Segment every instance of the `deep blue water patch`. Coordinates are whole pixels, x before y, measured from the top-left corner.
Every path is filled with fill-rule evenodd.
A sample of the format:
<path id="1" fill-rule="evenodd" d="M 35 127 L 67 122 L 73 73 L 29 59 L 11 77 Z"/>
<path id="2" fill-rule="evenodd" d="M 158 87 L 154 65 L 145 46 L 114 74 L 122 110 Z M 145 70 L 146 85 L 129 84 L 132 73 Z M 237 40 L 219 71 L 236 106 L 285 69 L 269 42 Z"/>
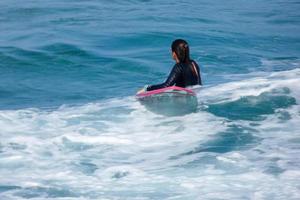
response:
<path id="1" fill-rule="evenodd" d="M 235 125 L 232 125 L 232 127 L 230 127 L 224 132 L 219 133 L 208 141 L 204 143 L 202 143 L 197 147 L 192 150 L 175 157 L 170 158 L 173 159 L 177 159 L 181 157 L 182 156 L 186 156 L 205 152 L 220 153 L 226 153 L 232 151 L 237 151 L 235 150 L 241 151 L 249 149 L 255 147 L 261 139 L 253 135 L 256 131 L 255 129 L 251 128 L 243 127 Z"/>
<path id="2" fill-rule="evenodd" d="M 287 108 L 293 105 L 296 105 L 296 100 L 294 97 L 288 96 L 289 90 L 288 88 L 284 88 L 283 90 L 285 94 L 276 94 L 279 93 L 275 91 L 271 92 L 266 92 L 262 93 L 258 96 L 246 96 L 234 101 L 209 105 L 207 111 L 219 116 L 227 118 L 231 120 L 246 120 L 259 121 L 265 119 L 266 115 L 275 114 L 276 109 L 283 108 Z"/>
<path id="3" fill-rule="evenodd" d="M 20 189 L 22 188 L 18 186 L 6 185 L 0 185 L 0 194 L 2 192 L 6 192 L 7 191 Z"/>

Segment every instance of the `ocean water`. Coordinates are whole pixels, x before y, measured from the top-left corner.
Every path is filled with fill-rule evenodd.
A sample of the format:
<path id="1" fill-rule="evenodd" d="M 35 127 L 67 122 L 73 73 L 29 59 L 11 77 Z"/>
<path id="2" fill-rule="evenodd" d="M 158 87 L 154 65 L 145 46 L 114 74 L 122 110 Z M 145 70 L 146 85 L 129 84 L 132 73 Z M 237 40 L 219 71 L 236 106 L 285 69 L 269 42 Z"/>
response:
<path id="1" fill-rule="evenodd" d="M 300 199 L 300 13 L 300 2 L 296 0 L 211 1 L 207 0 L 112 0 L 108 1 L 50 0 L 36 1 L 0 0 L 0 200 L 25 199 L 77 199 L 155 199 L 159 200 L 216 199 Z M 163 82 L 174 63 L 170 53 L 170 43 L 177 38 L 184 38 L 190 43 L 191 55 L 200 65 L 204 86 L 197 92 L 198 102 L 197 111 L 185 115 L 167 116 L 151 112 L 136 100 L 135 93 L 142 85 Z"/>

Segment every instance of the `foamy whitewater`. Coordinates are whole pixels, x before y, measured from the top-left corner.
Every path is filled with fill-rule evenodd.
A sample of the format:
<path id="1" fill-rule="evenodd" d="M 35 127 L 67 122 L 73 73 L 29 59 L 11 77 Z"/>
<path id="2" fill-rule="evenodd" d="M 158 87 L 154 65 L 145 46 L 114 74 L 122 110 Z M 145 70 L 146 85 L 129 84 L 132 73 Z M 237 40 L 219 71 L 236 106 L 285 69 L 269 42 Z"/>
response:
<path id="1" fill-rule="evenodd" d="M 166 117 L 149 112 L 132 97 L 112 99 L 73 107 L 64 106 L 52 111 L 36 109 L 4 110 L 0 111 L 1 143 L 0 175 L 1 179 L 0 195 L 1 199 L 25 199 L 29 198 L 40 199 L 48 198 L 59 199 L 299 199 L 300 177 L 300 138 L 299 134 L 300 110 L 298 103 L 300 99 L 300 69 L 273 73 L 267 76 L 202 88 L 198 95 L 200 107 L 198 112 L 183 116 Z M 215 106 L 220 106 L 229 113 L 214 113 Z M 257 108 L 258 112 L 254 109 L 244 112 L 245 108 Z M 263 104 L 269 105 L 269 109 L 264 109 Z M 236 107 L 229 110 L 228 105 Z M 237 107 L 245 107 L 239 111 Z"/>
<path id="2" fill-rule="evenodd" d="M 300 200 L 300 194 L 300 5 L 299 0 L 212 1 L 208 0 L 112 0 L 108 1 L 50 0 L 0 0 L 0 200 L 149 200 Z M 168 116 L 152 112 L 135 99 L 136 91 L 145 85 L 163 82 L 174 65 L 170 50 L 171 41 L 178 38 L 186 39 L 189 43 L 192 58 L 199 64 L 204 85 L 197 92 L 198 105 L 196 111 L 184 115 Z"/>

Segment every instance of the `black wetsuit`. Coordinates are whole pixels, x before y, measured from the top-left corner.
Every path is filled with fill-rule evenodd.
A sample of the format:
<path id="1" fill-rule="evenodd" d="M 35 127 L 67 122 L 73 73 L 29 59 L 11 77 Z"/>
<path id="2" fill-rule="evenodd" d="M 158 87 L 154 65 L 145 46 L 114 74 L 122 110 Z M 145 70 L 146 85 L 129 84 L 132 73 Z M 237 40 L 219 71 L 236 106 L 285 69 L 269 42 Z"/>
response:
<path id="1" fill-rule="evenodd" d="M 155 85 L 151 85 L 147 87 L 147 91 L 149 91 L 163 88 L 175 85 L 175 86 L 184 87 L 195 85 L 202 85 L 202 84 L 199 67 L 195 61 L 191 60 L 191 62 L 187 64 L 183 63 L 179 63 L 175 64 L 172 70 L 167 79 L 164 83 Z"/>

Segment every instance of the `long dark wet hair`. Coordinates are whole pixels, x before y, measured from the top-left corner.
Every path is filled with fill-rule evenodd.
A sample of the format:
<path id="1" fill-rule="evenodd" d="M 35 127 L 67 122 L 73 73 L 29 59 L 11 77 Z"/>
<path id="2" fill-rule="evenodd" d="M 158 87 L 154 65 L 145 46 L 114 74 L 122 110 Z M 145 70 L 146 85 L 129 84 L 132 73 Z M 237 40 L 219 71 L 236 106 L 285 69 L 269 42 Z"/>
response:
<path id="1" fill-rule="evenodd" d="M 174 51 L 178 58 L 180 62 L 181 63 L 189 63 L 190 61 L 189 45 L 188 44 L 185 40 L 181 39 L 178 39 L 174 40 L 171 47 L 173 53 Z"/>

